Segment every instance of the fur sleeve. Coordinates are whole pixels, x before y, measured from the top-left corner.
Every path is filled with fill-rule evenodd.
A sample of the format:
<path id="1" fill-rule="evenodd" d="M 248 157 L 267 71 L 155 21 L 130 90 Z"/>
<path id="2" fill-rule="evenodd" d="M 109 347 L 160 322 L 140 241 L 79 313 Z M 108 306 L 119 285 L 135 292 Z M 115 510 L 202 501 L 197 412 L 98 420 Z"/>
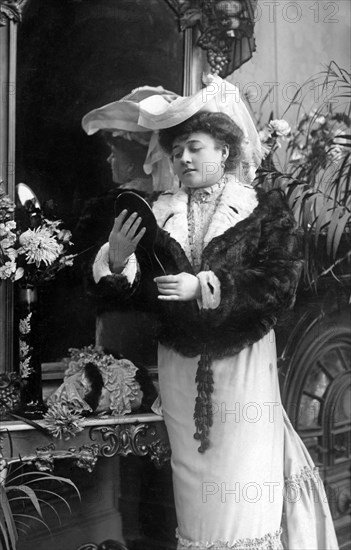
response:
<path id="1" fill-rule="evenodd" d="M 283 195 L 278 189 L 265 194 L 262 203 L 262 207 L 251 216 L 251 221 L 245 225 L 242 234 L 238 226 L 234 242 L 230 244 L 230 230 L 226 234 L 227 246 L 225 253 L 220 255 L 221 261 L 216 260 L 208 266 L 215 274 L 220 281 L 221 289 L 221 303 L 214 313 L 206 312 L 209 320 L 218 325 L 229 319 L 248 321 L 255 320 L 265 322 L 270 319 L 269 324 L 274 324 L 277 317 L 283 310 L 293 305 L 302 265 L 299 239 L 295 221 Z"/>

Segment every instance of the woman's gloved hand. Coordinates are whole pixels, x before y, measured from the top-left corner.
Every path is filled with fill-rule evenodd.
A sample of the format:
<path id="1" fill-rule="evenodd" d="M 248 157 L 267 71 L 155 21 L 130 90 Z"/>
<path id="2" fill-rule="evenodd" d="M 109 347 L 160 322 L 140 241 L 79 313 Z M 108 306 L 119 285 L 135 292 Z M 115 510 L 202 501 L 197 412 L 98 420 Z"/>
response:
<path id="1" fill-rule="evenodd" d="M 111 270 L 115 273 L 119 273 L 122 271 L 129 256 L 134 253 L 139 242 L 145 233 L 146 228 L 142 228 L 139 230 L 141 219 L 135 212 L 128 216 L 128 210 L 123 210 L 115 220 L 114 225 L 109 237 L 109 261 Z"/>

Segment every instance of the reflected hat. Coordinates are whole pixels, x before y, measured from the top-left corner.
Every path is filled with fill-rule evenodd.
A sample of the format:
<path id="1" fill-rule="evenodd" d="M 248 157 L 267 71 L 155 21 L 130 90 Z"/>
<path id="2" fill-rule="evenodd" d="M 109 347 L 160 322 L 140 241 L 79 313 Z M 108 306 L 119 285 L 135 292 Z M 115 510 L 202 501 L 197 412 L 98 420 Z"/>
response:
<path id="1" fill-rule="evenodd" d="M 93 110 L 86 114 L 82 120 L 82 127 L 87 134 L 91 135 L 101 130 L 114 132 L 117 135 L 124 135 L 119 131 L 132 132 L 150 132 L 151 128 L 144 126 L 139 123 L 140 109 L 140 105 L 146 100 L 151 97 L 155 98 L 160 101 L 162 105 L 168 105 L 179 96 L 173 92 L 166 90 L 161 86 L 154 87 L 148 86 L 144 86 L 135 89 L 130 93 L 119 100 L 108 104 Z"/>

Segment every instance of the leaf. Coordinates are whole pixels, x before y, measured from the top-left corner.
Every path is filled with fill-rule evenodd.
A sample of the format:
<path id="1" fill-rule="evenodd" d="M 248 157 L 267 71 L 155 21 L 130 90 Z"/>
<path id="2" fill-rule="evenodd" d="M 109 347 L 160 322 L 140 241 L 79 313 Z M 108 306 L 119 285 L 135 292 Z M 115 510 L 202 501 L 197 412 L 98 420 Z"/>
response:
<path id="1" fill-rule="evenodd" d="M 13 515 L 6 492 L 3 486 L 4 485 L 0 485 L 0 514 L 1 530 L 4 536 L 5 541 L 9 541 L 11 545 L 9 548 L 13 547 L 13 550 L 15 550 L 16 545 L 18 537 Z"/>
<path id="2" fill-rule="evenodd" d="M 41 472 L 40 475 L 46 477 L 40 477 L 34 480 L 29 481 L 27 484 L 32 483 L 39 481 L 50 478 L 48 479 L 51 481 L 55 481 L 67 484 L 72 486 L 75 490 L 80 498 L 80 493 L 77 487 L 74 483 L 74 482 L 67 478 L 65 478 L 53 475 L 49 473 Z"/>
<path id="3" fill-rule="evenodd" d="M 316 219 L 315 236 L 315 245 L 317 246 L 320 233 L 323 227 L 327 222 L 327 214 L 331 209 L 329 205 L 328 204 L 324 206 L 319 214 Z"/>
<path id="4" fill-rule="evenodd" d="M 33 515 L 27 514 L 16 513 L 14 516 L 16 518 L 22 517 L 20 518 L 26 518 L 37 521 L 38 522 L 45 526 L 51 535 L 52 534 L 51 530 L 45 521 Z M 17 521 L 17 519 L 14 520 Z"/>
<path id="5" fill-rule="evenodd" d="M 339 220 L 337 225 L 336 230 L 334 235 L 333 244 L 332 258 L 335 259 L 341 239 L 343 233 L 346 226 L 348 222 L 351 218 L 351 214 L 347 211 Z"/>
<path id="6" fill-rule="evenodd" d="M 15 491 L 19 491 L 25 493 L 30 500 L 36 510 L 38 514 L 42 517 L 42 513 L 39 502 L 34 490 L 26 485 L 18 485 L 16 486 L 12 486 L 6 489 L 7 492 Z"/>
<path id="7" fill-rule="evenodd" d="M 4 541 L 5 546 L 5 550 L 11 550 L 10 546 L 5 522 L 4 523 L 4 518 L 3 513 L 2 515 L 0 510 L 0 533 Z M 0 550 L 3 550 L 3 546 L 0 539 Z"/>
<path id="8" fill-rule="evenodd" d="M 297 219 L 300 220 L 301 216 L 301 214 L 305 206 L 305 202 L 306 198 L 307 198 L 314 194 L 309 188 L 304 191 L 301 194 L 298 198 L 293 208 L 295 214 Z"/>
<path id="9" fill-rule="evenodd" d="M 334 211 L 334 212 L 331 219 L 328 230 L 327 237 L 327 253 L 330 257 L 331 254 L 334 237 L 339 221 L 340 217 L 343 212 L 343 208 L 339 207 Z"/>
<path id="10" fill-rule="evenodd" d="M 291 207 L 295 207 L 294 206 L 295 201 L 301 192 L 301 187 L 305 188 L 305 184 L 299 185 L 298 183 L 297 185 L 289 197 L 289 200 Z M 309 189 L 310 188 L 306 189 L 309 190 Z"/>
<path id="11" fill-rule="evenodd" d="M 302 227 L 306 230 L 308 229 L 308 225 L 311 224 L 311 230 L 313 225 L 313 221 L 312 219 L 313 215 L 312 208 L 315 202 L 316 198 L 316 197 L 314 193 L 312 193 L 303 204 L 302 213 Z"/>
<path id="12" fill-rule="evenodd" d="M 62 500 L 65 504 L 70 512 L 71 514 L 72 510 L 67 500 L 59 494 L 54 491 L 52 491 L 44 489 L 37 489 L 37 493 L 44 493 L 53 495 L 56 498 Z"/>

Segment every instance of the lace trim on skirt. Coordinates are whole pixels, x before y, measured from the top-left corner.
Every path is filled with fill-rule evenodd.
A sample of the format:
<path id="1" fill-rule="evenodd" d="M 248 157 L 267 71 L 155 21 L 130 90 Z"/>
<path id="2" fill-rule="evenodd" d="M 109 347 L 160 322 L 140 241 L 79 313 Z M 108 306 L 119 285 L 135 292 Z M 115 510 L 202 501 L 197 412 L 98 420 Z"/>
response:
<path id="1" fill-rule="evenodd" d="M 177 528 L 176 532 L 176 536 L 178 540 L 178 545 L 177 550 L 195 549 L 204 550 L 210 549 L 211 550 L 223 550 L 227 549 L 244 550 L 284 550 L 280 539 L 282 531 L 282 528 L 273 533 L 268 533 L 260 538 L 252 538 L 239 539 L 231 543 L 222 541 L 208 542 L 193 542 L 182 537 Z"/>
<path id="2" fill-rule="evenodd" d="M 316 483 L 321 483 L 322 481 L 319 474 L 319 469 L 316 467 L 313 468 L 306 466 L 302 467 L 298 473 L 290 475 L 290 476 L 285 478 L 285 485 L 296 484 L 302 487 L 304 484 L 304 482 L 309 482 L 313 481 Z"/>

